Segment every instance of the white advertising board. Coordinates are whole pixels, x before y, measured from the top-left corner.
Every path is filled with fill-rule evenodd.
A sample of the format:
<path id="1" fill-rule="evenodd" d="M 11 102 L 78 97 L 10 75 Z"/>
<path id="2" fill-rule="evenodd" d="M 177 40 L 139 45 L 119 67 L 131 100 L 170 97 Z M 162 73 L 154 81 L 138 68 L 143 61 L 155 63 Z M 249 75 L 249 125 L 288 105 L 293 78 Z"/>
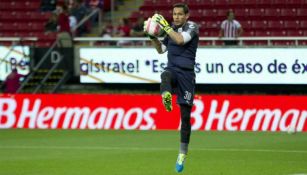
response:
<path id="1" fill-rule="evenodd" d="M 199 84 L 307 84 L 307 49 L 303 48 L 199 48 L 197 52 L 195 69 L 196 75 L 196 82 Z M 159 54 L 152 48 L 80 48 L 80 65 L 81 77 L 80 79 L 82 83 L 160 83 L 160 75 L 167 63 L 167 53 Z"/>
<path id="2" fill-rule="evenodd" d="M 7 75 L 11 73 L 12 68 L 17 68 L 19 74 L 24 74 L 24 75 L 29 73 L 29 69 L 30 59 L 29 55 L 30 49 L 28 46 L 14 46 L 10 47 L 4 46 L 0 46 L 0 80 L 3 81 L 6 79 Z"/>

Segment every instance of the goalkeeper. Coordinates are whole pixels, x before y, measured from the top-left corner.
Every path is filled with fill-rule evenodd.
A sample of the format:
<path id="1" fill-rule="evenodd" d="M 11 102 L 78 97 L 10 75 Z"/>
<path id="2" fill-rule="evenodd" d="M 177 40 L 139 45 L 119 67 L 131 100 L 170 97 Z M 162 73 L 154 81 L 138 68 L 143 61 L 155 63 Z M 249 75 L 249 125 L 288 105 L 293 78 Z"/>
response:
<path id="1" fill-rule="evenodd" d="M 176 163 L 176 172 L 182 172 L 184 164 L 188 151 L 188 146 L 190 139 L 191 129 L 190 116 L 194 98 L 195 80 L 195 74 L 194 69 L 196 53 L 199 39 L 199 33 L 197 24 L 188 20 L 189 16 L 189 9 L 187 5 L 183 3 L 178 3 L 173 6 L 173 22 L 171 26 L 161 14 L 155 14 L 152 18 L 152 20 L 156 21 L 167 34 L 163 41 L 161 42 L 154 36 L 149 36 L 157 51 L 160 54 L 167 52 L 168 61 L 167 66 L 161 76 L 161 80 L 160 91 L 162 95 L 162 101 L 165 107 L 168 112 L 172 111 L 172 93 L 176 93 L 177 97 L 177 102 L 180 107 L 181 120 L 180 141 L 180 145 L 179 154 Z"/>

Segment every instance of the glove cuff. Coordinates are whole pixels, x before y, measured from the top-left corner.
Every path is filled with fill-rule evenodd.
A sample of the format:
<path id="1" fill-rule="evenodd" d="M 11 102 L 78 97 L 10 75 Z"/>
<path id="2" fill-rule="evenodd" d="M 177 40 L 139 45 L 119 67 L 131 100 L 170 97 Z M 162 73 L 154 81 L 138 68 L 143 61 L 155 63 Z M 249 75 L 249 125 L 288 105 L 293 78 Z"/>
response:
<path id="1" fill-rule="evenodd" d="M 147 35 L 150 39 L 151 40 L 158 38 L 157 37 L 147 34 Z"/>
<path id="2" fill-rule="evenodd" d="M 162 29 L 168 34 L 172 31 L 174 30 L 169 26 L 167 26 Z"/>

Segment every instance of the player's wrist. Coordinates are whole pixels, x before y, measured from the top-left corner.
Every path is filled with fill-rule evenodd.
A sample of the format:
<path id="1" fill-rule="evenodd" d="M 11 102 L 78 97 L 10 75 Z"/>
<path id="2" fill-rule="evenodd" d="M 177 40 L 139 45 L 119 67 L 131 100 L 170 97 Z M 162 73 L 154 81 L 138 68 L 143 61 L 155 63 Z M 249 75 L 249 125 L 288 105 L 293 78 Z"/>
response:
<path id="1" fill-rule="evenodd" d="M 174 31 L 172 27 L 168 26 L 167 26 L 162 29 L 168 34 L 173 31 Z"/>

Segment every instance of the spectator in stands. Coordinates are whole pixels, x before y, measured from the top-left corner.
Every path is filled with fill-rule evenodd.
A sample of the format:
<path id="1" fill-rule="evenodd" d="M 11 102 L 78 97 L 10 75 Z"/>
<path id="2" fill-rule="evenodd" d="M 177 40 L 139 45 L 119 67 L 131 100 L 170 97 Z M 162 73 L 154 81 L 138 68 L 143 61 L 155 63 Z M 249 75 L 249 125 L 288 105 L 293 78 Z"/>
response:
<path id="1" fill-rule="evenodd" d="M 41 6 L 40 4 L 41 11 L 45 12 L 48 11 L 54 11 L 56 8 L 57 0 L 41 0 Z"/>
<path id="2" fill-rule="evenodd" d="M 113 35 L 114 28 L 112 24 L 112 21 L 111 20 L 107 20 L 106 23 L 102 28 L 100 36 L 104 38 L 111 38 Z"/>
<path id="3" fill-rule="evenodd" d="M 58 38 L 59 42 L 61 46 L 62 47 L 72 47 L 72 35 L 70 26 L 69 15 L 68 8 L 65 4 L 62 8 L 63 8 L 63 12 L 59 14 L 58 21 L 58 32 L 59 30 Z"/>
<path id="4" fill-rule="evenodd" d="M 109 38 L 113 37 L 114 32 L 114 28 L 112 24 L 112 21 L 111 20 L 107 20 L 103 26 L 100 34 L 101 37 L 106 39 Z M 97 42 L 97 44 L 110 45 L 116 45 L 116 42 L 109 41 L 111 42 Z"/>
<path id="5" fill-rule="evenodd" d="M 68 9 L 66 5 L 65 5 L 62 7 L 63 11 L 59 14 L 58 21 L 58 31 L 61 32 L 66 32 L 70 34 L 71 32 L 69 24 L 69 16 Z"/>
<path id="6" fill-rule="evenodd" d="M 117 37 L 128 37 L 130 36 L 131 28 L 129 22 L 130 21 L 126 18 L 122 18 L 124 19 L 121 19 L 117 28 L 115 34 Z"/>
<path id="7" fill-rule="evenodd" d="M 86 0 L 86 6 L 89 10 L 89 13 L 91 13 L 96 10 L 102 11 L 103 7 L 103 5 L 104 1 L 102 0 Z M 97 24 L 97 23 L 99 19 L 99 13 L 95 13 L 91 18 L 92 24 Z"/>
<path id="8" fill-rule="evenodd" d="M 74 30 L 77 26 L 77 21 L 76 17 L 70 14 L 69 17 L 69 24 L 71 31 L 72 35 L 74 32 Z"/>
<path id="9" fill-rule="evenodd" d="M 116 30 L 115 35 L 117 37 L 130 37 L 131 28 L 129 22 L 130 21 L 126 18 L 122 18 L 124 19 L 121 19 L 119 25 Z M 129 41 L 118 41 L 117 44 L 119 46 L 124 45 L 128 45 L 132 43 Z"/>
<path id="10" fill-rule="evenodd" d="M 144 37 L 145 35 L 143 27 L 144 23 L 144 19 L 143 17 L 139 17 L 136 24 L 132 29 L 130 34 L 132 35 L 130 36 L 139 37 Z"/>
<path id="11" fill-rule="evenodd" d="M 78 23 L 80 23 L 84 17 L 88 14 L 88 10 L 83 3 L 83 1 L 81 0 L 75 0 L 75 1 L 71 10 L 72 15 L 76 17 Z M 84 24 L 80 26 L 77 30 L 77 35 L 80 36 L 85 33 L 87 32 L 87 28 Z"/>
<path id="12" fill-rule="evenodd" d="M 57 32 L 57 26 L 58 24 L 57 19 L 57 15 L 56 13 L 52 13 L 52 14 L 49 19 L 47 23 L 45 25 L 45 31 L 46 33 L 51 32 Z"/>
<path id="13" fill-rule="evenodd" d="M 233 10 L 229 10 L 227 13 L 227 19 L 225 20 L 221 23 L 221 27 L 219 35 L 219 37 L 223 37 L 226 39 L 232 39 L 230 40 L 225 40 L 224 43 L 226 45 L 238 45 L 238 41 L 237 38 L 240 37 L 243 31 L 241 24 L 236 20 L 234 19 L 235 17 Z"/>
<path id="14" fill-rule="evenodd" d="M 73 8 L 75 1 L 76 0 L 66 0 L 66 4 L 67 4 L 69 10 L 71 10 Z"/>
<path id="15" fill-rule="evenodd" d="M 17 69 L 15 67 L 10 74 L 9 74 L 4 82 L 4 93 L 16 93 L 19 88 L 21 84 L 20 85 L 21 78 L 25 76 L 23 75 L 18 73 Z"/>
<path id="16" fill-rule="evenodd" d="M 103 9 L 103 7 L 104 1 L 102 0 L 86 0 L 86 6 L 90 8 L 94 8 L 92 9 L 97 8 Z"/>

